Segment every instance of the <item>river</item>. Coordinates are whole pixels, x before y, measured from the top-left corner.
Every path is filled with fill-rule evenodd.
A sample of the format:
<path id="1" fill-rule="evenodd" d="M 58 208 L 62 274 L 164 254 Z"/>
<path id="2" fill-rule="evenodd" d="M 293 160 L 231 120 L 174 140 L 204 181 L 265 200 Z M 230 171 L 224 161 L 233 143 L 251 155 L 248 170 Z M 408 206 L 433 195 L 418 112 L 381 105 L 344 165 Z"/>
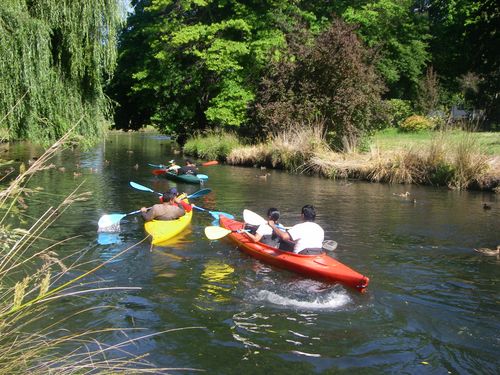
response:
<path id="1" fill-rule="evenodd" d="M 325 229 L 326 237 L 340 244 L 332 256 L 371 279 L 365 294 L 341 286 L 316 281 L 265 265 L 242 253 L 227 240 L 209 241 L 204 235 L 204 227 L 212 224 L 210 214 L 195 211 L 191 227 L 164 247 L 151 247 L 148 238 L 85 279 L 89 287 L 135 287 L 141 289 L 100 291 L 79 296 L 63 298 L 49 309 L 55 320 L 85 309 L 90 310 L 60 324 L 72 332 L 96 328 L 145 328 L 140 331 L 99 333 L 96 338 L 102 343 L 111 345 L 129 338 L 163 332 L 127 345 L 126 349 L 135 354 L 149 353 L 148 361 L 158 367 L 202 369 L 211 374 L 343 374 L 496 374 L 500 373 L 499 258 L 482 256 L 472 250 L 478 247 L 494 247 L 500 243 L 500 201 L 498 195 L 487 192 L 458 192 L 441 188 L 379 184 L 294 175 L 281 171 L 219 165 L 200 168 L 210 178 L 204 186 L 213 192 L 195 201 L 199 206 L 232 214 L 241 219 L 245 207 L 264 216 L 268 207 L 275 206 L 281 210 L 283 224 L 298 222 L 300 209 L 305 204 L 315 204 L 318 213 L 317 222 Z M 170 159 L 183 160 L 166 137 L 149 133 L 111 133 L 92 150 L 69 149 L 54 157 L 55 168 L 40 172 L 32 177 L 28 187 L 43 187 L 43 192 L 32 196 L 28 202 L 31 219 L 51 205 L 56 206 L 81 183 L 80 191 L 93 192 L 88 201 L 74 203 L 43 236 L 53 239 L 76 238 L 56 248 L 60 256 L 80 251 L 82 261 L 89 262 L 81 271 L 107 259 L 146 238 L 142 220 L 134 214 L 121 220 L 121 232 L 109 238 L 100 238 L 96 232 L 98 219 L 107 213 L 127 213 L 158 202 L 156 195 L 130 188 L 129 180 L 162 192 L 172 186 L 189 193 L 199 190 L 200 186 L 177 184 L 153 175 L 147 163 L 164 163 Z M 25 161 L 40 155 L 40 148 L 20 143 L 11 146 L 8 157 Z M 493 208 L 484 211 L 482 202 L 486 202 Z M 395 195 L 410 191 L 408 198 Z"/>

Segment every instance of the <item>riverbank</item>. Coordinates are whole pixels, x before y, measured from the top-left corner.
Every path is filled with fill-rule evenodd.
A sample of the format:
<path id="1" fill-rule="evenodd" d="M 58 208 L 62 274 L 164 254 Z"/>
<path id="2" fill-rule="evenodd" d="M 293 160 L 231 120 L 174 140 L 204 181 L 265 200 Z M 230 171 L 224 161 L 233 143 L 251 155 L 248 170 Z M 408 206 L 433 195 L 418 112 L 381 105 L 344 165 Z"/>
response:
<path id="1" fill-rule="evenodd" d="M 277 136 L 264 143 L 256 145 L 241 145 L 235 136 L 230 134 L 210 134 L 206 136 L 197 136 L 189 140 L 183 148 L 186 154 L 205 159 L 218 159 L 233 165 L 238 165 L 282 169 L 295 173 L 307 173 L 333 179 L 340 178 L 399 184 L 416 184 L 440 186 L 463 190 L 479 190 L 500 192 L 500 133 L 475 133 L 458 131 L 448 132 L 435 132 L 414 135 L 398 134 L 393 130 L 376 133 L 366 144 L 363 152 L 336 152 L 329 148 L 319 132 L 312 129 L 302 129 Z"/>

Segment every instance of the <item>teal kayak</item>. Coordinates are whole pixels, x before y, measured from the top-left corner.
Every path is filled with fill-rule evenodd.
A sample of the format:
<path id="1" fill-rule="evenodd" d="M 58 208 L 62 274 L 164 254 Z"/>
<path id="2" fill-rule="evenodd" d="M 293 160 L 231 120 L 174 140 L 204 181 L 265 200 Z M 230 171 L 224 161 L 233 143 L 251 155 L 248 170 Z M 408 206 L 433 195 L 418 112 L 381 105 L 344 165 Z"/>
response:
<path id="1" fill-rule="evenodd" d="M 179 175 L 167 171 L 164 174 L 167 179 L 174 181 L 188 183 L 197 184 L 202 183 L 207 180 L 206 179 L 202 179 L 196 176 L 197 175 L 183 174 Z"/>

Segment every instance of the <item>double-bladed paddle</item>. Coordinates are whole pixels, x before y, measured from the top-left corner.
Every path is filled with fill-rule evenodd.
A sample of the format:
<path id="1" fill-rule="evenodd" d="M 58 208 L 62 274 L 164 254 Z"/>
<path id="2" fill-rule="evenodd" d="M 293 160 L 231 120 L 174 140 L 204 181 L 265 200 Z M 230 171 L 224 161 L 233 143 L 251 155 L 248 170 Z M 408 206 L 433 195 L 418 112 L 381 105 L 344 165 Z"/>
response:
<path id="1" fill-rule="evenodd" d="M 98 232 L 115 232 L 120 230 L 119 225 L 121 219 L 127 216 L 139 213 L 141 212 L 141 210 L 137 210 L 124 214 L 121 213 L 104 215 L 99 219 L 98 224 Z M 146 208 L 149 210 L 151 207 Z"/>
<path id="2" fill-rule="evenodd" d="M 234 216 L 228 213 L 216 211 L 211 211 L 198 206 L 192 204 L 193 208 L 202 211 L 207 212 L 214 218 L 218 220 L 220 215 L 223 215 L 231 219 L 234 219 Z M 133 188 L 143 191 L 151 192 L 162 196 L 162 193 L 157 192 L 147 187 L 131 181 L 130 184 Z M 213 190 L 206 188 L 198 191 L 192 194 L 187 196 L 188 199 L 200 197 L 207 194 Z"/>
<path id="3" fill-rule="evenodd" d="M 156 194 L 160 196 L 162 195 L 162 193 L 152 190 L 152 189 L 132 181 L 128 183 L 134 188 L 138 190 L 149 192 Z M 188 199 L 191 199 L 200 197 L 209 194 L 212 190 L 209 188 L 205 188 L 200 190 L 199 190 L 187 196 Z"/>
<path id="4" fill-rule="evenodd" d="M 131 215 L 136 214 L 141 212 L 140 210 L 136 210 L 125 214 L 121 213 L 112 214 L 104 215 L 99 219 L 98 224 L 98 232 L 112 232 L 119 231 L 119 224 L 122 218 Z M 130 185 L 136 189 L 143 191 L 154 193 L 160 196 L 163 194 L 158 192 L 157 192 L 147 187 L 134 182 L 130 182 Z M 201 197 L 211 192 L 211 189 L 205 188 L 207 189 L 202 189 L 194 193 L 187 196 L 188 199 Z M 150 209 L 151 207 L 147 208 Z"/>

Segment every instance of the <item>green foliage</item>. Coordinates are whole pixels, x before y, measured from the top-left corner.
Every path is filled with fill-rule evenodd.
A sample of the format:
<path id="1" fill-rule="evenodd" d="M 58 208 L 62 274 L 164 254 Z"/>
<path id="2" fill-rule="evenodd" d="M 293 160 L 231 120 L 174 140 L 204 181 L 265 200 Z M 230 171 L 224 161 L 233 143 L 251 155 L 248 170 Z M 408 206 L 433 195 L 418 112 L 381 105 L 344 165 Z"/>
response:
<path id="1" fill-rule="evenodd" d="M 241 145 L 237 137 L 234 133 L 225 133 L 213 131 L 203 135 L 197 135 L 188 139 L 182 150 L 186 153 L 186 154 L 209 160 L 225 160 L 232 150 L 242 146 Z"/>
<path id="2" fill-rule="evenodd" d="M 409 92 L 415 89 L 422 71 L 430 57 L 428 51 L 428 42 L 429 36 L 425 19 L 413 10 L 414 2 L 410 0 L 378 0 L 359 7 L 351 6 L 343 14 L 344 21 L 359 25 L 359 34 L 368 46 L 379 51 L 380 57 L 377 63 L 378 70 L 384 78 L 390 89 L 392 96 L 400 98 L 407 97 Z"/>
<path id="3" fill-rule="evenodd" d="M 77 131 L 88 140 L 96 137 L 106 129 L 106 121 L 110 113 L 110 101 L 103 93 L 102 86 L 114 69 L 116 54 L 116 32 L 120 23 L 119 6 L 117 0 L 92 0 L 64 1 L 48 0 L 46 1 L 6 1 L 0 8 L 0 63 L 2 78 L 0 82 L 0 127 L 7 128 L 10 139 L 22 139 L 27 138 L 39 142 L 47 143 L 62 136 L 71 126 L 78 122 Z"/>
<path id="4" fill-rule="evenodd" d="M 434 123 L 429 119 L 423 116 L 413 115 L 404 120 L 400 125 L 400 130 L 406 132 L 417 132 L 425 130 L 430 130 L 434 128 Z"/>
<path id="5" fill-rule="evenodd" d="M 399 99 L 389 99 L 388 102 L 390 122 L 391 126 L 395 127 L 399 127 L 400 124 L 407 118 L 412 115 L 413 111 L 410 101 Z"/>
<path id="6" fill-rule="evenodd" d="M 247 108 L 254 98 L 255 90 L 261 70 L 268 61 L 279 56 L 278 49 L 286 43 L 283 28 L 295 22 L 293 18 L 302 14 L 295 5 L 281 2 L 258 4 L 244 2 L 196 1 L 183 0 L 175 3 L 164 0 L 138 2 L 121 39 L 122 50 L 115 79 L 110 87 L 110 95 L 122 106 L 118 109 L 115 119 L 118 127 L 138 129 L 145 124 L 152 123 L 165 132 L 173 132 L 179 135 L 180 140 L 194 131 L 215 127 L 238 127 L 247 121 Z"/>
<path id="7" fill-rule="evenodd" d="M 329 28 L 315 38 L 311 35 L 303 34 L 301 43 L 297 42 L 279 61 L 271 63 L 261 82 L 254 111 L 254 123 L 262 126 L 262 133 L 279 132 L 290 127 L 295 127 L 321 120 L 325 125 L 325 131 L 329 133 L 333 144 L 348 149 L 355 148 L 359 137 L 383 124 L 385 111 L 380 98 L 384 88 L 371 63 L 373 56 L 362 44 L 353 31 L 353 27 L 347 25 L 340 20 L 335 20 Z M 293 56 L 293 59 L 285 56 Z"/>
<path id="8" fill-rule="evenodd" d="M 500 124 L 500 96 L 497 91 L 500 86 L 500 60 L 499 56 L 500 34 L 497 27 L 500 22 L 500 4 L 494 0 L 463 0 L 446 2 L 435 0 L 428 9 L 430 28 L 433 38 L 431 44 L 431 50 L 433 57 L 433 64 L 451 95 L 462 92 L 465 96 L 466 102 L 466 107 L 473 107 L 484 112 L 481 124 L 484 128 L 492 128 L 496 124 Z M 475 83 L 464 90 L 462 77 L 475 77 Z"/>

